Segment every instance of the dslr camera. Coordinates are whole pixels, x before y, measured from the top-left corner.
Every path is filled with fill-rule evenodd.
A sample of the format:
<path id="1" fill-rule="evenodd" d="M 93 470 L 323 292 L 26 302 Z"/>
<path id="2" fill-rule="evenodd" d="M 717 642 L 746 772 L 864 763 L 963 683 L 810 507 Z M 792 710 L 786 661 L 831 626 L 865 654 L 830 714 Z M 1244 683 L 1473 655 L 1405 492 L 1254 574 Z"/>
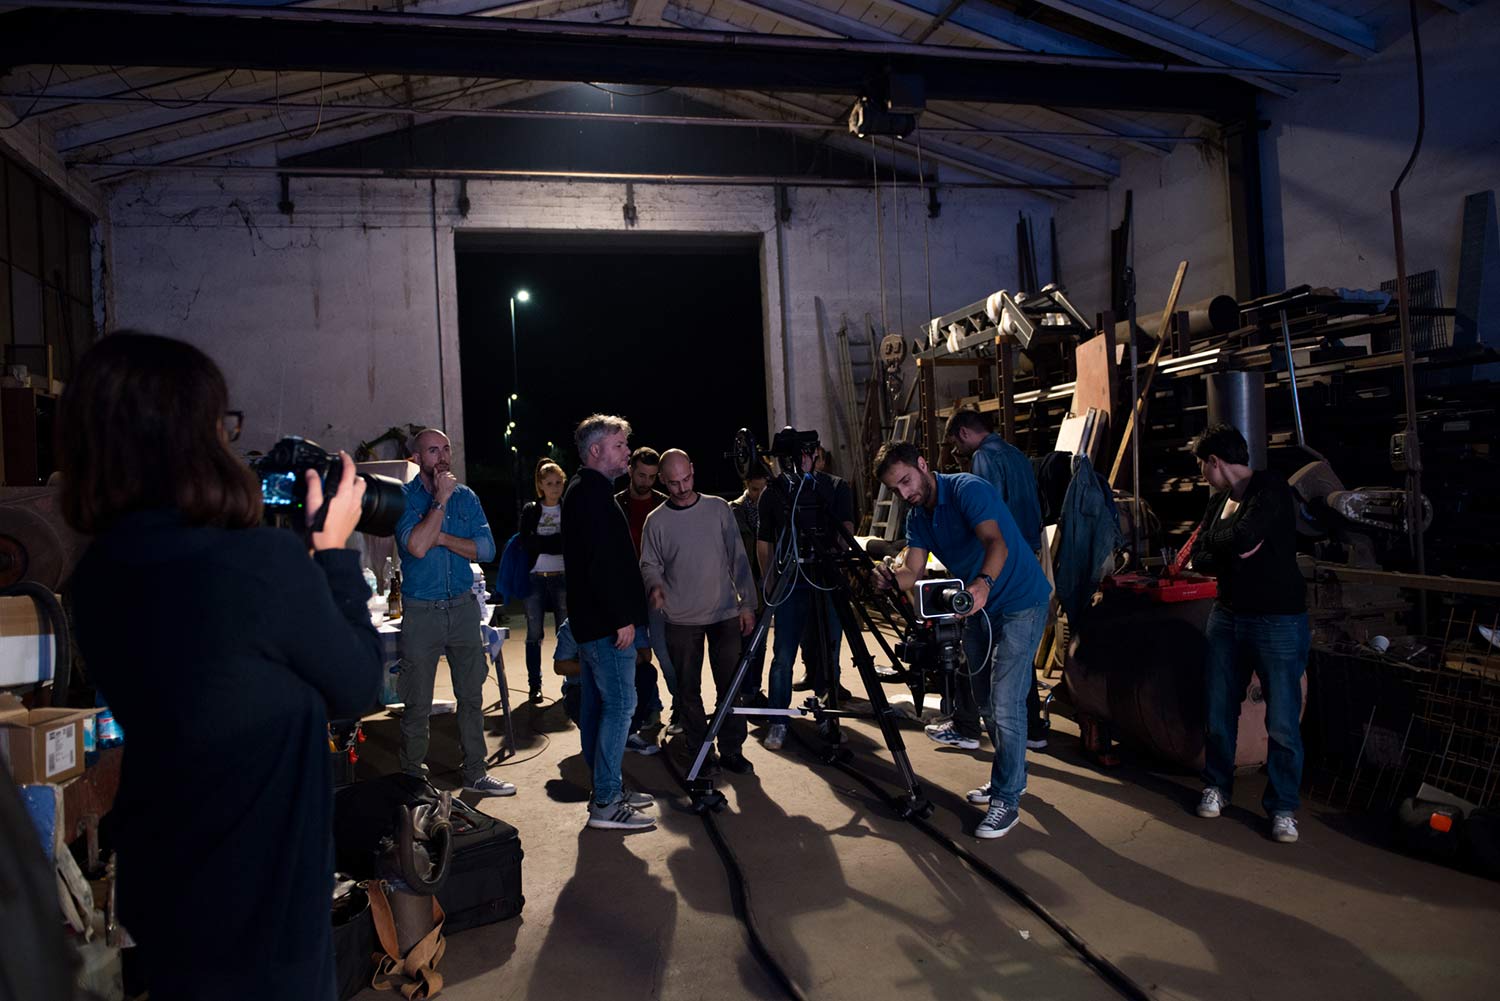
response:
<path id="1" fill-rule="evenodd" d="M 971 611 L 974 606 L 974 597 L 965 587 L 962 581 L 957 579 L 931 579 L 917 582 L 914 589 L 916 618 L 923 621 L 943 622 L 955 620 Z"/>
<path id="2" fill-rule="evenodd" d="M 292 529 L 305 535 L 322 529 L 328 501 L 336 494 L 343 470 L 341 457 L 324 449 L 315 442 L 298 436 L 286 436 L 276 443 L 267 454 L 251 461 L 251 467 L 260 479 L 266 523 Z M 376 536 L 392 536 L 405 509 L 405 487 L 396 479 L 378 474 L 357 473 L 366 483 L 357 531 Z M 309 520 L 306 509 L 306 474 L 308 470 L 316 471 L 322 480 L 325 506 Z"/>

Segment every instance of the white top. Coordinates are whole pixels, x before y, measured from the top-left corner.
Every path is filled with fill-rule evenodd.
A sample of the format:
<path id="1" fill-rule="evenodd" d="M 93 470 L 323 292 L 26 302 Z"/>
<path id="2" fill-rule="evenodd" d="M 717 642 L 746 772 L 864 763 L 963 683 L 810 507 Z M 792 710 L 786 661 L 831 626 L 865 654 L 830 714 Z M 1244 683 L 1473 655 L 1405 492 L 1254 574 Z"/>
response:
<path id="1" fill-rule="evenodd" d="M 551 506 L 542 505 L 537 531 L 538 536 L 558 535 L 561 531 L 561 505 Z M 539 554 L 532 568 L 532 572 L 561 572 L 564 568 L 564 557 L 560 554 Z"/>

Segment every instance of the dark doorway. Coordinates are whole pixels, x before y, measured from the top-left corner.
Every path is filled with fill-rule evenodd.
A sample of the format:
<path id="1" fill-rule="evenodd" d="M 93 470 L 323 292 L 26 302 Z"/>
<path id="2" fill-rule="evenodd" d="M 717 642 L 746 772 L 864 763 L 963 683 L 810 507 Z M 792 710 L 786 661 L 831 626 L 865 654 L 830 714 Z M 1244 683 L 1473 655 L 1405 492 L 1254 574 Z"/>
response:
<path id="1" fill-rule="evenodd" d="M 501 541 L 514 531 L 519 505 L 534 497 L 533 472 L 539 457 L 551 454 L 570 475 L 579 467 L 571 432 L 579 420 L 591 412 L 618 413 L 633 424 L 632 445 L 685 449 L 693 458 L 698 490 L 733 498 L 742 489 L 724 455 L 737 428 L 747 426 L 763 434 L 767 423 L 759 237 L 704 238 L 633 235 L 558 238 L 545 235 L 460 234 L 457 245 L 457 283 L 467 476 Z M 515 368 L 512 364 L 511 297 L 524 288 L 530 301 L 515 304 Z M 514 390 L 513 416 L 507 416 L 507 398 Z"/>

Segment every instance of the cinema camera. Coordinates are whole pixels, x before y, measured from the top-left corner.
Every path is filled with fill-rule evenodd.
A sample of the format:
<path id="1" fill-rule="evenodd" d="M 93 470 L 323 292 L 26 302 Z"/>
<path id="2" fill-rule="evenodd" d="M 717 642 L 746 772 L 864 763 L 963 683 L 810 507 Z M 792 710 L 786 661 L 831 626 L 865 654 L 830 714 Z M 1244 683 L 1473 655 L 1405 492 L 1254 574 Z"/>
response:
<path id="1" fill-rule="evenodd" d="M 342 474 L 342 460 L 339 455 L 330 453 L 313 441 L 297 436 L 286 436 L 276 443 L 268 453 L 251 461 L 251 467 L 260 479 L 265 520 L 268 524 L 291 529 L 305 535 L 322 530 L 328 500 L 336 494 Z M 366 483 L 357 531 L 376 536 L 392 536 L 405 508 L 404 486 L 392 477 L 368 473 L 357 473 Z M 306 508 L 306 483 L 305 472 L 315 470 L 322 479 L 325 499 L 324 507 L 308 523 Z"/>

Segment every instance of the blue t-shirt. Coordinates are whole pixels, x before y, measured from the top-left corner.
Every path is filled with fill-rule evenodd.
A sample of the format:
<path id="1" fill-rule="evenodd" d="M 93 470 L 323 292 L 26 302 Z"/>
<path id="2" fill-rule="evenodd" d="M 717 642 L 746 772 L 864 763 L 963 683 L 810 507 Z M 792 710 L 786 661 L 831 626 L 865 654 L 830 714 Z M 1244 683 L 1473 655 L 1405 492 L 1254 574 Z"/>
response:
<path id="1" fill-rule="evenodd" d="M 985 521 L 996 521 L 1009 553 L 984 607 L 994 615 L 1030 608 L 1046 602 L 1052 590 L 1042 570 L 1000 494 L 990 483 L 969 473 L 954 474 L 936 474 L 937 500 L 933 510 L 918 506 L 908 509 L 906 528 L 907 544 L 933 553 L 954 576 L 970 584 L 984 567 L 985 546 L 975 533 L 975 527 Z"/>
<path id="2" fill-rule="evenodd" d="M 410 554 L 407 545 L 411 532 L 429 511 L 434 500 L 418 475 L 405 486 L 406 509 L 397 526 L 396 535 L 402 566 L 402 597 L 431 602 L 457 597 L 472 590 L 474 579 L 468 559 L 444 547 L 434 546 L 420 559 Z M 496 546 L 484 512 L 476 494 L 466 486 L 459 484 L 450 497 L 444 511 L 442 531 L 453 536 L 472 539 L 477 547 L 476 563 L 492 562 L 496 557 Z"/>

